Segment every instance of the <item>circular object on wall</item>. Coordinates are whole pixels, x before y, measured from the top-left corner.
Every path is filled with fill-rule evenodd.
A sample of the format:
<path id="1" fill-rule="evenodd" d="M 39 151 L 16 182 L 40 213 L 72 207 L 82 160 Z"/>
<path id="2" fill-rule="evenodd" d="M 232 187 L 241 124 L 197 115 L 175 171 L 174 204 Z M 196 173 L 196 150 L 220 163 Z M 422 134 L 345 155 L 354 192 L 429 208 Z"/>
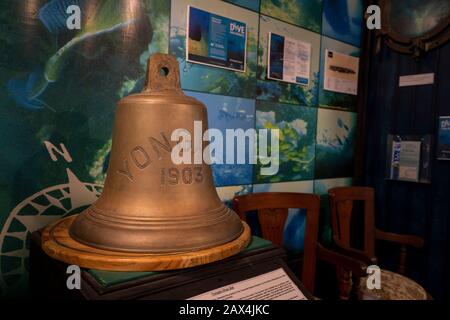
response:
<path id="1" fill-rule="evenodd" d="M 447 42 L 450 38 L 450 2 L 447 0 L 434 0 L 422 1 L 410 0 L 400 1 L 380 0 L 381 16 L 381 29 L 378 33 L 378 36 L 383 37 L 387 45 L 394 50 L 402 53 L 409 54 L 416 58 L 418 58 L 427 52 Z"/>

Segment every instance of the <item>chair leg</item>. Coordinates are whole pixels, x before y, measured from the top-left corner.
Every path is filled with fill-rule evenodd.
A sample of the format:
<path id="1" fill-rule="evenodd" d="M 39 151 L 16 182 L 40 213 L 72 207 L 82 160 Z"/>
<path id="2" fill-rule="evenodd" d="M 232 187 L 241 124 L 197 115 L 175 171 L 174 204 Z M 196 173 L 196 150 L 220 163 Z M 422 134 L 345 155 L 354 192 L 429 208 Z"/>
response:
<path id="1" fill-rule="evenodd" d="M 352 289 L 352 272 L 344 269 L 340 267 L 336 268 L 338 282 L 339 292 L 339 300 L 349 300 Z"/>

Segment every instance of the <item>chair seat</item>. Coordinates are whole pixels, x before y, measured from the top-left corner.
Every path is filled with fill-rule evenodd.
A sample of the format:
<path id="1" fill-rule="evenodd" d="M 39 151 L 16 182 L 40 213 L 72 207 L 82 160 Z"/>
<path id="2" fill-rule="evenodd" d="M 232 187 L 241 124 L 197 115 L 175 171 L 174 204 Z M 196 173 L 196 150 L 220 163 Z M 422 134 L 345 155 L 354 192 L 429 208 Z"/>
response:
<path id="1" fill-rule="evenodd" d="M 366 283 L 368 277 L 361 278 L 357 291 L 358 298 L 361 300 L 427 300 L 427 291 L 414 281 L 402 275 L 386 270 L 381 269 L 381 289 L 374 289 L 372 290 L 368 289 Z"/>

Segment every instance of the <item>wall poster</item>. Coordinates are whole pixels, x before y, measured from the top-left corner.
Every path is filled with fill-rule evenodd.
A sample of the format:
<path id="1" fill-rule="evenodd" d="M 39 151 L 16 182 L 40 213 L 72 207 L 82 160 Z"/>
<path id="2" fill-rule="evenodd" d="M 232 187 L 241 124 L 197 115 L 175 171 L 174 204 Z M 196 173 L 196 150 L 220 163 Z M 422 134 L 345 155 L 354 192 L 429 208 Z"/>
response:
<path id="1" fill-rule="evenodd" d="M 241 22 L 218 15 L 190 6 L 188 6 L 187 30 L 186 45 L 186 61 L 196 63 L 228 69 L 241 72 L 245 72 L 246 68 L 246 51 L 247 29 L 246 23 Z"/>
<path id="2" fill-rule="evenodd" d="M 311 44 L 291 38 L 273 33 L 269 33 L 269 47 L 267 75 L 268 79 L 276 80 L 305 85 L 309 84 L 311 57 Z"/>
<path id="3" fill-rule="evenodd" d="M 343 54 L 330 50 L 325 50 L 325 75 L 324 88 L 325 90 L 349 94 L 353 95 L 357 95 L 359 64 L 359 58 Z"/>
<path id="4" fill-rule="evenodd" d="M 439 119 L 439 123 L 438 144 L 437 148 L 438 154 L 437 156 L 438 160 L 450 160 L 450 116 L 441 116 Z"/>

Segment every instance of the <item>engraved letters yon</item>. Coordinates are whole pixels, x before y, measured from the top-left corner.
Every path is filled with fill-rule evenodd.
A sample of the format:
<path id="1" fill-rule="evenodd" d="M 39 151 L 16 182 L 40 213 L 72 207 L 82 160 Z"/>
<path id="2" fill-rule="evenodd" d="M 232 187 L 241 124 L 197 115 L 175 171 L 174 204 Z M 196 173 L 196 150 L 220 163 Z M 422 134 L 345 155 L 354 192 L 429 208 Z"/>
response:
<path id="1" fill-rule="evenodd" d="M 201 166 L 197 166 L 193 167 L 187 167 L 180 169 L 174 167 L 170 168 L 161 168 L 161 185 L 176 185 L 180 183 L 186 184 L 199 183 L 203 182 L 203 174 Z M 123 168 L 118 170 L 117 173 L 122 175 L 132 182 L 134 181 L 134 177 L 131 171 L 128 159 L 130 158 L 133 165 L 138 169 L 143 170 L 150 166 L 152 159 L 150 151 L 139 145 L 133 148 L 127 157 L 123 159 Z M 156 159 L 161 160 L 162 158 L 162 150 L 170 154 L 172 150 L 172 147 L 169 140 L 163 131 L 161 133 L 162 141 L 159 140 L 153 137 L 149 137 L 148 141 L 156 155 Z"/>

